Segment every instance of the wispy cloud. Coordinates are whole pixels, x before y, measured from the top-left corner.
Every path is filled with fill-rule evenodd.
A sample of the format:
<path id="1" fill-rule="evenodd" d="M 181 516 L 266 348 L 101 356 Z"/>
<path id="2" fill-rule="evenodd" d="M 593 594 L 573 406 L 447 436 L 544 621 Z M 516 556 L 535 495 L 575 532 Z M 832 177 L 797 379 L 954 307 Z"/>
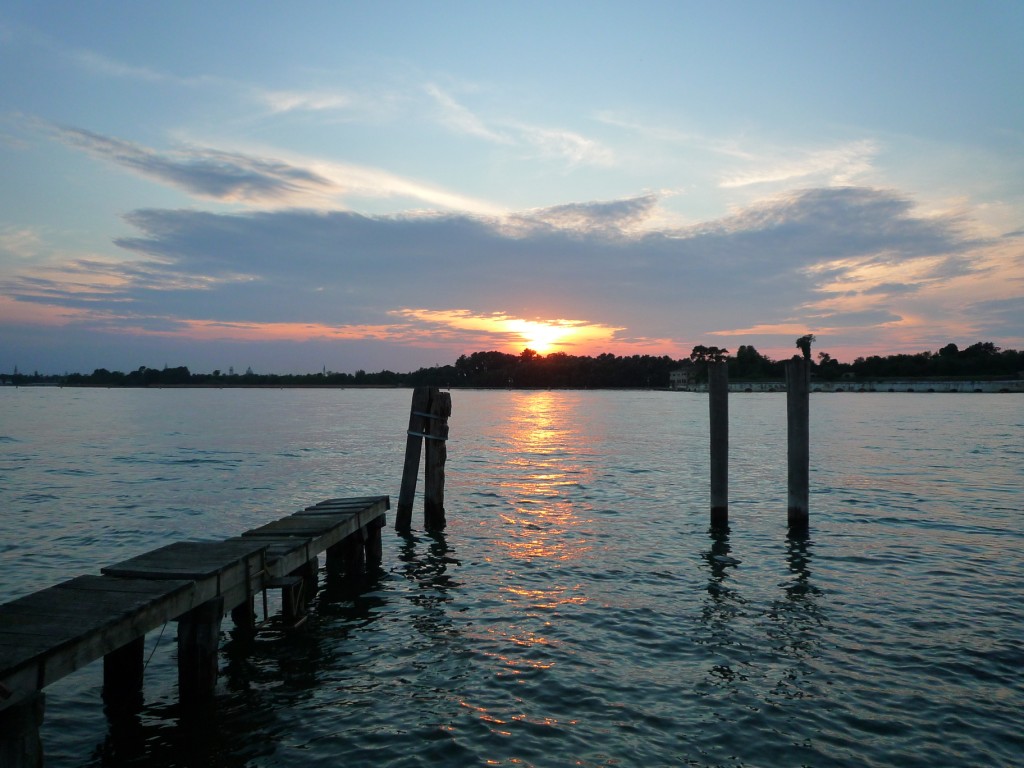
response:
<path id="1" fill-rule="evenodd" d="M 441 187 L 374 168 L 315 160 L 283 160 L 267 155 L 195 146 L 163 151 L 78 128 L 47 125 L 50 132 L 63 143 L 151 179 L 204 199 L 268 208 L 284 207 L 337 208 L 342 198 L 402 198 L 443 209 L 498 215 L 503 211 L 498 206 L 447 190 Z"/>
<path id="2" fill-rule="evenodd" d="M 100 75 L 111 77 L 130 79 L 145 82 L 166 82 L 178 79 L 150 68 L 127 64 L 95 51 L 79 49 L 68 53 L 69 57 L 79 66 L 87 70 Z"/>
<path id="3" fill-rule="evenodd" d="M 8 226 L 0 226 L 0 256 L 16 260 L 28 260 L 38 256 L 41 246 L 40 238 L 37 232 L 29 228 Z"/>
<path id="4" fill-rule="evenodd" d="M 435 84 L 430 83 L 425 86 L 425 91 L 434 101 L 439 109 L 439 122 L 455 132 L 476 137 L 492 142 L 502 144 L 508 144 L 514 142 L 510 137 L 487 126 L 483 120 L 457 101 L 455 98 Z"/>
<path id="5" fill-rule="evenodd" d="M 259 158 L 243 154 L 204 148 L 190 148 L 169 152 L 159 152 L 138 144 L 108 137 L 82 129 L 54 126 L 54 133 L 64 143 L 148 177 L 204 198 L 229 202 L 262 203 L 282 203 L 335 194 L 341 191 L 333 182 L 318 174 L 282 161 Z"/>
<path id="6" fill-rule="evenodd" d="M 309 111 L 314 112 L 343 110 L 351 107 L 356 101 L 349 92 L 333 90 L 309 91 L 292 90 L 288 91 L 280 90 L 266 91 L 257 91 L 257 98 L 265 104 L 275 113 L 281 113 L 301 111 Z"/>
<path id="7" fill-rule="evenodd" d="M 773 152 L 759 158 L 751 158 L 752 162 L 745 167 L 726 173 L 719 183 L 722 188 L 736 188 L 763 184 L 809 180 L 815 177 L 822 177 L 830 183 L 838 185 L 850 185 L 864 174 L 872 170 L 872 161 L 879 151 L 876 143 L 869 140 L 859 140 L 834 147 L 821 149 Z"/>
<path id="8" fill-rule="evenodd" d="M 598 141 L 571 130 L 540 126 L 517 121 L 499 119 L 488 122 L 459 102 L 450 94 L 431 82 L 425 89 L 440 109 L 440 122 L 454 132 L 482 139 L 496 144 L 518 146 L 539 157 L 546 159 L 557 159 L 572 165 L 610 165 L 614 160 L 614 152 Z"/>

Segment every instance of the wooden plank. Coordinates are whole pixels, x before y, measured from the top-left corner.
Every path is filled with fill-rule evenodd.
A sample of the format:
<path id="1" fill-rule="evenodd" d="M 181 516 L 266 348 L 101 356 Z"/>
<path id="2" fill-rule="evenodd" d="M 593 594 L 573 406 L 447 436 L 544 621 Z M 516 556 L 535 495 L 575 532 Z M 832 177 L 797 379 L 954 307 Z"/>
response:
<path id="1" fill-rule="evenodd" d="M 389 495 L 379 495 L 375 496 L 351 497 L 329 499 L 319 502 L 316 506 L 325 506 L 335 504 L 369 504 L 378 502 L 382 500 L 388 504 L 387 508 L 389 508 Z"/>
<path id="2" fill-rule="evenodd" d="M 339 499 L 327 500 L 307 508 L 296 514 L 313 513 L 335 509 L 379 509 L 383 511 L 390 509 L 390 496 L 384 495 L 372 497 L 361 497 L 350 499 Z"/>
<path id="3" fill-rule="evenodd" d="M 334 527 L 346 522 L 358 513 L 353 512 L 348 514 L 316 515 L 295 515 L 280 519 L 243 533 L 242 537 L 252 537 L 265 536 L 276 538 L 287 536 L 314 538 L 324 534 Z"/>
<path id="4" fill-rule="evenodd" d="M 321 550 L 315 546 L 315 540 L 310 538 L 291 537 L 273 538 L 261 536 L 259 541 L 266 545 L 266 577 L 270 579 L 289 574 L 310 560 L 315 559 Z"/>
<path id="5" fill-rule="evenodd" d="M 182 542 L 171 544 L 111 566 L 102 568 L 101 572 L 106 575 L 130 578 L 161 579 L 191 579 L 198 580 L 210 578 L 227 571 L 230 567 L 261 553 L 263 546 L 256 542 L 232 541 L 212 542 Z"/>

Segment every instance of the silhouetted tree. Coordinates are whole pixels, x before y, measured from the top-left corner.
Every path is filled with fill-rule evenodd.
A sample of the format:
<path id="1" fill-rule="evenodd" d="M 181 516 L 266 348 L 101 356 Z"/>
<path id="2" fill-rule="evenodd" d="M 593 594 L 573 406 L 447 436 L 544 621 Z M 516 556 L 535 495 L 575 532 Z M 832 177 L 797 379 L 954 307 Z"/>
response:
<path id="1" fill-rule="evenodd" d="M 807 334 L 797 339 L 794 345 L 802 351 L 804 359 L 811 360 L 811 345 L 816 340 L 814 334 Z"/>

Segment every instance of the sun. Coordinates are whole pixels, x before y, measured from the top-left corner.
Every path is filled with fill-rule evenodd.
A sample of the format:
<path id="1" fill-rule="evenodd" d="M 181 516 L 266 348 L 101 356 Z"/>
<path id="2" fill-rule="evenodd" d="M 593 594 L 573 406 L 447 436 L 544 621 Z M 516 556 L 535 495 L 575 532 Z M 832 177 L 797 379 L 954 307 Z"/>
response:
<path id="1" fill-rule="evenodd" d="M 575 329 L 568 326 L 536 321 L 518 320 L 514 324 L 513 330 L 520 335 L 527 348 L 531 349 L 540 354 L 547 354 L 561 341 L 567 337 L 574 335 Z"/>

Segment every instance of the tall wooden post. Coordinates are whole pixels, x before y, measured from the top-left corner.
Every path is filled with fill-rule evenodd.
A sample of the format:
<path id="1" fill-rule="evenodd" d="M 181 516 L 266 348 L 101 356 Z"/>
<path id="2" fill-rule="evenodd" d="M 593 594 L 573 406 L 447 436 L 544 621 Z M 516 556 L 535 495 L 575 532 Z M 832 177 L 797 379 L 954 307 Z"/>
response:
<path id="1" fill-rule="evenodd" d="M 795 355 L 787 364 L 787 426 L 788 448 L 788 525 L 791 530 L 801 530 L 809 527 L 809 360 Z"/>
<path id="2" fill-rule="evenodd" d="M 397 530 L 410 530 L 411 520 L 422 447 L 422 436 L 425 432 L 430 404 L 431 387 L 420 386 L 415 388 L 413 392 L 400 494 L 397 506 L 395 526 Z"/>
<path id="3" fill-rule="evenodd" d="M 448 438 L 448 419 L 451 413 L 451 394 L 434 391 L 430 411 L 431 417 L 427 433 L 425 472 L 424 522 L 427 529 L 440 530 L 445 527 L 446 521 L 444 505 L 445 467 L 447 456 L 446 442 Z"/>
<path id="4" fill-rule="evenodd" d="M 427 441 L 425 466 L 424 511 L 425 527 L 438 529 L 445 527 L 444 496 L 444 467 L 447 457 L 446 442 L 448 435 L 448 418 L 451 412 L 451 397 L 449 393 L 440 393 L 436 387 L 416 387 L 413 394 L 401 488 L 396 514 L 396 530 L 408 530 L 411 526 L 411 519 L 423 440 Z"/>
<path id="5" fill-rule="evenodd" d="M 198 606 L 182 616 L 178 622 L 178 660 L 179 696 L 182 703 L 186 704 L 208 698 L 213 695 L 218 675 L 218 648 L 221 622 L 224 611 L 224 597 L 217 597 Z"/>
<path id="6" fill-rule="evenodd" d="M 710 439 L 710 522 L 712 527 L 728 527 L 728 379 L 727 362 L 708 363 L 709 385 Z"/>

